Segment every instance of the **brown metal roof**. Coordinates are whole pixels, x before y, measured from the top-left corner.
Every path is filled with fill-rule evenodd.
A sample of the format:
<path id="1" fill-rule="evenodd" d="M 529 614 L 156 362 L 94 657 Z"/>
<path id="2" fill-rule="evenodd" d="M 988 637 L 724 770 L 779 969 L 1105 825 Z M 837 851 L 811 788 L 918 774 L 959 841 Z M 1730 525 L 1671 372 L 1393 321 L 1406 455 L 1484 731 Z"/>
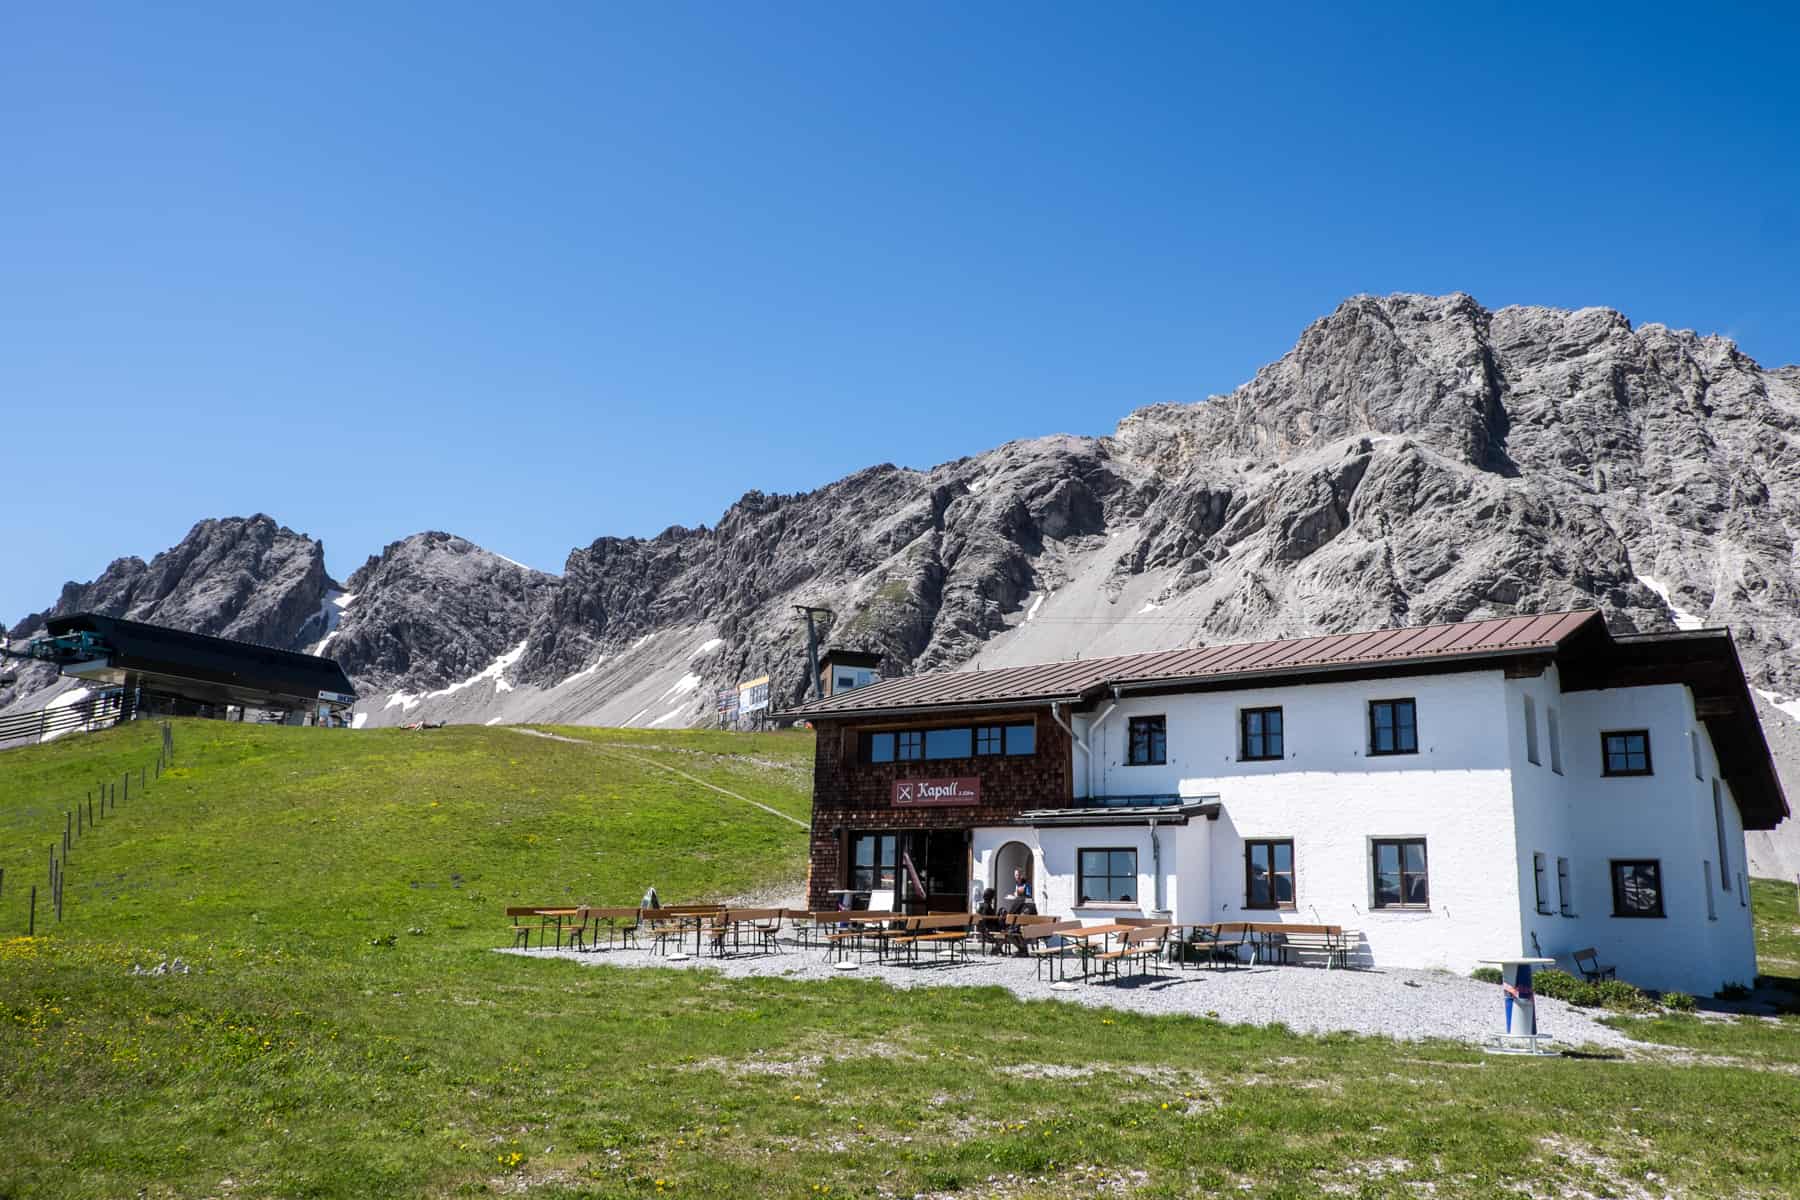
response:
<path id="1" fill-rule="evenodd" d="M 795 716 L 820 716 L 1075 699 L 1114 686 L 1222 678 L 1306 675 L 1358 667 L 1553 652 L 1567 639 L 1590 622 L 1602 621 L 1596 610 L 1584 610 L 1443 624 L 1182 649 L 989 670 L 932 673 L 890 679 L 788 710 Z"/>

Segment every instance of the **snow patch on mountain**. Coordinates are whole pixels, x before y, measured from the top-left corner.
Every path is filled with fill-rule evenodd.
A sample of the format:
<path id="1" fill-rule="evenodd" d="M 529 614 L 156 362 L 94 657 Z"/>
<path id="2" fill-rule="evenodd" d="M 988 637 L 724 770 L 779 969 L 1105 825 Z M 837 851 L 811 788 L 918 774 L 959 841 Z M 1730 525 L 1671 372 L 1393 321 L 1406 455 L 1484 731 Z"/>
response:
<path id="1" fill-rule="evenodd" d="M 317 622 L 317 627 L 323 630 L 322 636 L 304 650 L 305 654 L 320 655 L 337 634 L 343 614 L 356 599 L 356 594 L 337 589 L 330 589 L 324 594 L 318 612 L 309 623 Z"/>
<path id="2" fill-rule="evenodd" d="M 1670 611 L 1679 630 L 1697 630 L 1705 627 L 1705 619 L 1682 608 L 1674 603 L 1669 589 L 1664 582 L 1651 576 L 1640 573 L 1637 577 L 1642 583 L 1661 598 Z"/>
<path id="3" fill-rule="evenodd" d="M 724 638 L 715 637 L 701 644 L 689 657 L 696 658 L 712 653 L 724 645 Z"/>
<path id="4" fill-rule="evenodd" d="M 474 675 L 443 688 L 421 694 L 399 691 L 389 697 L 383 708 L 391 708 L 398 704 L 408 713 L 424 701 L 449 696 L 486 680 L 493 680 L 496 696 L 513 690 L 513 685 L 503 674 L 523 656 L 528 645 L 528 639 L 493 659 L 488 666 Z"/>
<path id="5" fill-rule="evenodd" d="M 1758 688 L 1756 691 L 1775 708 L 1796 720 L 1800 722 L 1800 697 L 1791 696 L 1781 693 Z"/>
<path id="6" fill-rule="evenodd" d="M 602 655 L 586 667 L 566 677 L 551 686 L 555 688 L 560 688 L 583 678 L 596 674 L 607 660 L 607 656 Z"/>

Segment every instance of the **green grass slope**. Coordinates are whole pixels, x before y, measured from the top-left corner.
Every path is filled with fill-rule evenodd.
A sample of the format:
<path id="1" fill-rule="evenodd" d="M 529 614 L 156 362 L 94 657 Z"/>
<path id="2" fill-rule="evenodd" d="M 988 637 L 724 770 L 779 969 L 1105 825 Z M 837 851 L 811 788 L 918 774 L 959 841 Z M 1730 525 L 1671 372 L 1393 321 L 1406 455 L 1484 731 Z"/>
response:
<path id="1" fill-rule="evenodd" d="M 65 929 L 85 933 L 98 916 L 115 935 L 165 940 L 171 953 L 195 941 L 227 940 L 294 947 L 425 928 L 434 943 L 487 945 L 500 905 L 551 901 L 634 903 L 652 882 L 666 899 L 726 896 L 794 880 L 803 869 L 804 831 L 653 765 L 682 751 L 627 758 L 499 729 L 334 731 L 192 721 L 178 723 L 176 765 L 74 846 L 65 891 Z M 46 876 L 49 845 L 61 836 L 64 810 L 98 780 L 155 761 L 157 734 L 143 724 L 12 752 L 0 761 L 0 821 L 9 883 L 0 899 L 0 933 L 24 932 L 22 884 Z M 791 737 L 745 738 L 743 765 L 709 753 L 703 773 L 721 786 L 762 798 L 775 791 L 784 810 L 805 812 L 805 796 L 771 781 L 758 759 L 791 752 Z M 781 750 L 754 753 L 768 740 Z"/>
<path id="2" fill-rule="evenodd" d="M 0 1197 L 793 1196 L 1399 1196 L 1586 1195 L 1789 1196 L 1800 1193 L 1800 1084 L 1774 1022 L 1690 1066 L 1669 1059 L 1497 1061 L 1461 1045 L 1410 1046 L 1019 1001 L 996 989 L 932 988 L 898 993 L 866 981 L 723 980 L 704 972 L 636 970 L 499 956 L 507 901 L 633 901 L 648 881 L 670 899 L 762 889 L 799 874 L 803 831 L 714 787 L 801 814 L 811 755 L 806 737 L 585 730 L 572 745 L 494 729 L 338 732 L 181 723 L 177 770 L 75 847 L 65 921 L 39 938 L 0 937 Z M 0 828 L 9 858 L 40 874 L 55 797 L 154 753 L 153 731 L 137 727 L 0 756 Z M 0 931 L 23 928 L 10 864 Z M 193 974 L 132 973 L 178 953 Z"/>

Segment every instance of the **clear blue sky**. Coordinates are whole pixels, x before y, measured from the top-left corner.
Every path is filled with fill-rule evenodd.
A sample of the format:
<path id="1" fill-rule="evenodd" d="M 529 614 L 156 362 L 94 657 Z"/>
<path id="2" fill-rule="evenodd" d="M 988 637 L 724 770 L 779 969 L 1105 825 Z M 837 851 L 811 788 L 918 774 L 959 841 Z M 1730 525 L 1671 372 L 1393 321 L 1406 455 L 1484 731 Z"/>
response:
<path id="1" fill-rule="evenodd" d="M 1765 365 L 1800 361 L 1800 32 L 1791 16 L 1645 5 L 1573 18 L 1560 6 L 1319 7 L 989 4 L 432 5 L 15 5 L 0 33 L 0 404 L 8 441 L 0 455 L 0 617 L 11 622 L 122 554 L 160 551 L 201 517 L 264 511 L 323 540 L 340 576 L 392 538 L 440 527 L 547 570 L 594 537 L 712 521 L 744 490 L 800 491 L 877 461 L 926 466 L 1026 435 L 1105 432 L 1135 406 L 1225 392 L 1287 349 L 1303 326 L 1355 292 L 1468 290 L 1486 304 L 1614 305 L 1636 320 L 1728 333 Z"/>

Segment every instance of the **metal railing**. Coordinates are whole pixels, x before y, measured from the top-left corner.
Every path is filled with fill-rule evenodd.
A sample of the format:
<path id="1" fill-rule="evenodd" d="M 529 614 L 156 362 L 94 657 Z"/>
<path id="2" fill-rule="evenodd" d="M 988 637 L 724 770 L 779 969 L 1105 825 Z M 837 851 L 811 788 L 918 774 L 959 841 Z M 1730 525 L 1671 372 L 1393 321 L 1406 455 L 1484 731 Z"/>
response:
<path id="1" fill-rule="evenodd" d="M 35 711 L 0 715 L 0 744 L 29 740 L 42 741 L 51 736 L 74 731 L 90 731 L 105 728 L 135 718 L 138 705 L 137 691 L 115 688 L 93 694 L 69 704 L 53 705 Z"/>

